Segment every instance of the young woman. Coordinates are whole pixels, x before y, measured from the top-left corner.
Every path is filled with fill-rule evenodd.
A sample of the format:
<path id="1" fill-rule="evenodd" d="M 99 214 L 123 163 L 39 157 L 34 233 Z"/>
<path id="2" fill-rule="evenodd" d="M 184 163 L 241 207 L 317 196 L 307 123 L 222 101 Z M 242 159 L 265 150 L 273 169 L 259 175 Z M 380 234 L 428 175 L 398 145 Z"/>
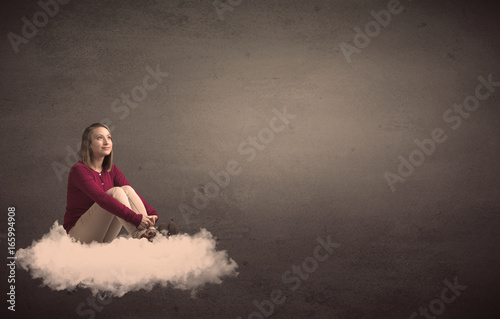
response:
<path id="1" fill-rule="evenodd" d="M 113 163 L 112 137 L 109 129 L 105 124 L 95 123 L 85 129 L 82 136 L 82 144 L 79 153 L 80 161 L 73 166 L 69 172 L 67 194 L 67 204 L 63 227 L 70 236 L 84 243 L 95 241 L 102 243 L 110 242 L 116 238 L 123 226 L 133 238 L 140 238 L 144 237 L 150 239 L 156 235 L 156 229 L 152 226 L 158 221 L 158 214 L 143 198 L 136 193 L 119 169 Z M 175 225 L 168 225 L 171 229 Z"/>

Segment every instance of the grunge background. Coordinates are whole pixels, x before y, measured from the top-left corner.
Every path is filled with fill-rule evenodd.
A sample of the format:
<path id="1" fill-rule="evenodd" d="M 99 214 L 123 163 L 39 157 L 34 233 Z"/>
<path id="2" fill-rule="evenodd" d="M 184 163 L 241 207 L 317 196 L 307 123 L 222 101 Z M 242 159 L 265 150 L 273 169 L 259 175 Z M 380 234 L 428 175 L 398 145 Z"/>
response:
<path id="1" fill-rule="evenodd" d="M 71 293 L 50 290 L 19 267 L 16 272 L 16 313 L 9 312 L 5 301 L 1 310 L 13 318 L 346 318 L 491 318 L 498 313 L 500 289 L 499 215 L 499 86 L 481 89 L 481 94 L 491 93 L 472 111 L 460 116 L 460 104 L 475 93 L 481 77 L 500 82 L 500 5 L 495 1 L 402 1 L 386 26 L 378 29 L 371 11 L 388 10 L 388 1 L 295 0 L 157 1 L 69 1 L 44 9 L 35 0 L 2 3 L 0 150 L 2 227 L 0 231 L 1 249 L 7 254 L 7 208 L 16 207 L 16 248 L 24 248 L 43 236 L 57 219 L 61 222 L 65 211 L 67 170 L 72 163 L 84 127 L 101 120 L 113 126 L 115 162 L 142 196 L 158 211 L 162 222 L 174 217 L 184 232 L 193 233 L 203 226 L 218 237 L 218 246 L 239 264 L 239 276 L 202 289 L 193 300 L 186 291 L 158 287 L 149 292 L 130 293 L 121 298 L 97 300 L 84 288 Z M 437 127 L 448 138 L 422 158 L 414 141 L 429 140 Z M 2 267 L 1 291 L 8 294 L 7 267 Z M 457 119 L 447 121 L 442 117 L 449 108 L 462 123 L 454 130 Z M 400 175 L 398 167 L 412 156 L 414 164 Z M 358 49 L 347 60 L 340 45 Z M 389 172 L 401 178 L 390 186 L 384 175 Z M 230 180 L 217 184 L 213 176 L 223 176 L 231 170 Z M 365 43 L 356 30 L 374 35 Z M 336 244 L 328 249 L 319 243 L 329 241 Z"/>

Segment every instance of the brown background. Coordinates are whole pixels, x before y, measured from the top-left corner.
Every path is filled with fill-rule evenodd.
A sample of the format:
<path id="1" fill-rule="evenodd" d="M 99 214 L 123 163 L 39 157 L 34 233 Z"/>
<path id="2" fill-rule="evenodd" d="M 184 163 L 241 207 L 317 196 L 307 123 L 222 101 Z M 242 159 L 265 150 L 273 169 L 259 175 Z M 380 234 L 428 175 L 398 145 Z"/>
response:
<path id="1" fill-rule="evenodd" d="M 442 118 L 444 111 L 474 92 L 481 74 L 500 81 L 499 4 L 494 1 L 402 1 L 403 11 L 348 64 L 338 46 L 344 41 L 353 45 L 354 27 L 363 28 L 372 18 L 369 11 L 386 9 L 387 1 L 254 1 L 244 0 L 220 20 L 211 1 L 117 1 L 71 1 L 15 54 L 6 36 L 10 32 L 20 33 L 23 16 L 30 18 L 40 9 L 35 1 L 18 1 L 2 8 L 1 73 L 1 210 L 14 205 L 17 211 L 16 246 L 23 249 L 47 232 L 55 220 L 63 221 L 67 173 L 60 182 L 51 166 L 56 162 L 66 165 L 67 146 L 75 149 L 85 126 L 108 117 L 114 126 L 115 163 L 164 220 L 175 218 L 186 233 L 204 226 L 219 238 L 218 249 L 225 249 L 239 265 L 239 276 L 205 288 L 192 300 L 188 292 L 157 288 L 150 292 L 130 293 L 95 312 L 95 318 L 245 318 L 256 309 L 252 300 L 266 300 L 274 289 L 280 289 L 288 296 L 285 303 L 276 307 L 272 318 L 406 318 L 441 295 L 445 279 L 469 286 L 438 318 L 492 318 L 497 314 L 500 289 L 499 225 L 499 89 L 454 132 Z M 76 309 L 90 294 L 84 289 L 71 293 L 51 291 L 18 268 L 16 288 L 18 318 L 90 318 L 76 314 Z M 187 225 L 176 207 L 182 202 L 192 204 L 193 189 L 210 181 L 209 172 L 223 170 L 230 159 L 240 162 L 243 171 Z M 433 128 L 443 128 L 449 138 L 393 193 L 382 176 L 388 170 L 396 173 L 399 155 L 406 157 L 415 149 L 414 139 L 428 139 Z M 317 238 L 329 236 L 342 246 L 294 291 L 280 279 L 283 273 L 313 254 Z M 238 145 L 268 126 L 274 110 L 286 108 L 297 117 L 250 163 L 238 151 Z M 110 107 L 113 101 L 142 83 L 147 67 L 159 66 L 171 75 L 122 120 Z M 2 291 L 7 293 L 6 276 L 2 275 Z"/>

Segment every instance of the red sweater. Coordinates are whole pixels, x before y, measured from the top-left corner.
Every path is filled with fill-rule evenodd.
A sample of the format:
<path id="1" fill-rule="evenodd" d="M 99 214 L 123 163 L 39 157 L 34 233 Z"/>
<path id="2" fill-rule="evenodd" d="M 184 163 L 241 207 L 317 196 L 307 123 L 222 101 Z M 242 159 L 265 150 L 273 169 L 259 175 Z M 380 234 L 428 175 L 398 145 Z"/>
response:
<path id="1" fill-rule="evenodd" d="M 100 174 L 80 162 L 77 162 L 70 170 L 68 179 L 67 196 L 67 205 L 63 226 L 67 233 L 76 223 L 79 218 L 95 203 L 107 211 L 138 227 L 142 219 L 142 215 L 136 213 L 105 192 L 113 187 L 118 186 L 130 185 L 121 171 L 114 165 L 109 172 L 103 170 Z M 140 196 L 148 215 L 158 215 L 156 211 Z"/>

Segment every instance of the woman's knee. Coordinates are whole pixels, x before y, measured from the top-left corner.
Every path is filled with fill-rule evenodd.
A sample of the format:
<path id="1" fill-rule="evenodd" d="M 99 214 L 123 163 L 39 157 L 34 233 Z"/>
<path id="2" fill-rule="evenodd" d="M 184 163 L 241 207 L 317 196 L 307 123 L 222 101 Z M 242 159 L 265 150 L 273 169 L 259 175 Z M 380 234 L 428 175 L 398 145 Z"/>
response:
<path id="1" fill-rule="evenodd" d="M 125 186 L 121 186 L 122 190 L 129 196 L 132 194 L 135 194 L 135 190 L 129 185 L 123 185 Z"/>
<path id="2" fill-rule="evenodd" d="M 126 191 L 133 190 L 133 188 L 129 185 L 124 185 L 120 187 L 122 188 L 122 189 Z"/>
<path id="3" fill-rule="evenodd" d="M 123 201 L 127 200 L 127 196 L 125 192 L 125 190 L 120 187 L 114 187 L 105 192 L 108 194 L 119 201 L 123 203 Z"/>

